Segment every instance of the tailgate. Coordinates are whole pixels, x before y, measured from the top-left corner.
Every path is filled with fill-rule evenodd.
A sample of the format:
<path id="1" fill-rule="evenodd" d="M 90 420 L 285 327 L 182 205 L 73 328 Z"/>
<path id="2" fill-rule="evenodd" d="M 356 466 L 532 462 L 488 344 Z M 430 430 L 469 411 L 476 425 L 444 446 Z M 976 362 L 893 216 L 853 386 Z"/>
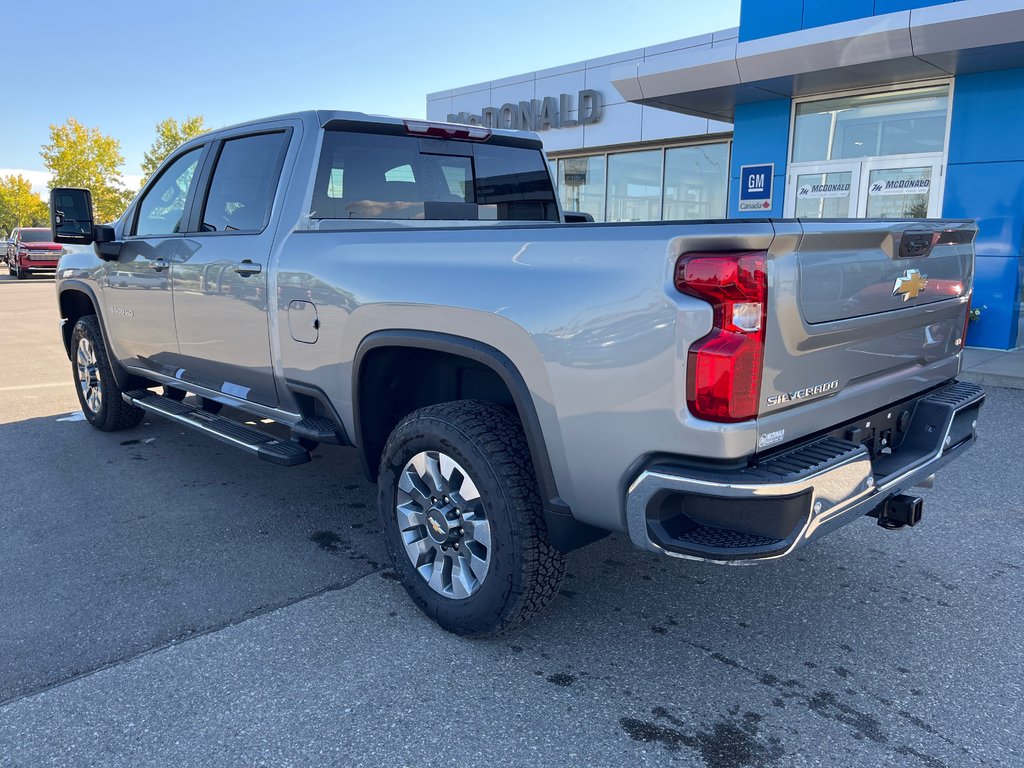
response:
<path id="1" fill-rule="evenodd" d="M 776 222 L 776 239 L 770 252 L 769 291 L 761 401 L 758 422 L 760 450 L 859 416 L 952 379 L 958 373 L 968 301 L 973 277 L 975 224 L 963 221 L 807 221 Z"/>

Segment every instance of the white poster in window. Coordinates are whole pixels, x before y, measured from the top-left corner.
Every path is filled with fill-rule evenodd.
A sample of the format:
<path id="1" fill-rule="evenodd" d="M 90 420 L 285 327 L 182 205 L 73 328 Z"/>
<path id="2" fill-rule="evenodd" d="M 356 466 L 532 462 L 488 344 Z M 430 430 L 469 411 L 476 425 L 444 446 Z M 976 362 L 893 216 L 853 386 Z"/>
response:
<path id="1" fill-rule="evenodd" d="M 896 177 L 895 178 L 872 180 L 869 187 L 869 195 L 873 196 L 880 195 L 893 195 L 926 194 L 930 191 L 931 178 Z"/>
<path id="2" fill-rule="evenodd" d="M 799 187 L 797 195 L 799 199 L 843 198 L 844 197 L 849 197 L 851 189 L 851 183 L 816 183 L 812 184 L 803 184 Z"/>

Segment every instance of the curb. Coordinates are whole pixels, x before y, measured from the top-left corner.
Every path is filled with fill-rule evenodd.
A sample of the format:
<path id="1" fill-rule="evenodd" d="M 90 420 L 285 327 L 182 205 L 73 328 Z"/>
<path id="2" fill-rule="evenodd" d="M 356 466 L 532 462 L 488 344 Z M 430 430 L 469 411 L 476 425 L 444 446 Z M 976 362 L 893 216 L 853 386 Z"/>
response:
<path id="1" fill-rule="evenodd" d="M 971 371 L 962 371 L 958 378 L 962 380 L 990 387 L 997 387 L 1015 389 L 1024 389 L 1024 377 L 994 373 Z"/>

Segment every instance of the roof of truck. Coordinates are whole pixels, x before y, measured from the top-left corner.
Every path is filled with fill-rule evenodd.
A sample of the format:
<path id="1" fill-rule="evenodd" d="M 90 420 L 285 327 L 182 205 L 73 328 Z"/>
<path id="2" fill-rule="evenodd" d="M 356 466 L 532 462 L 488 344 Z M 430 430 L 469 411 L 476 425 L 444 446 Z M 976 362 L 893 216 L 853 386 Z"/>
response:
<path id="1" fill-rule="evenodd" d="M 316 122 L 321 128 L 333 121 L 344 121 L 396 125 L 403 126 L 406 122 L 451 125 L 440 121 L 427 120 L 423 118 L 403 118 L 381 115 L 376 115 L 353 111 L 331 110 L 305 110 L 260 118 L 214 129 L 211 133 L 224 131 L 281 120 L 298 119 L 308 122 Z M 493 135 L 540 140 L 535 132 L 503 129 L 489 129 Z"/>

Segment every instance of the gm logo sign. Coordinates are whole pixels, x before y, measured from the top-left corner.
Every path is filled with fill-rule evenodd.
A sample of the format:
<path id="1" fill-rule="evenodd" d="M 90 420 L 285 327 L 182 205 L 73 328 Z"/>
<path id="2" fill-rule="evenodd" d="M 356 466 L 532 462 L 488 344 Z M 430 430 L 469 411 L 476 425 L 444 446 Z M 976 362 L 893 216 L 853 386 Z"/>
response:
<path id="1" fill-rule="evenodd" d="M 772 207 L 774 172 L 774 163 L 769 164 L 745 165 L 740 167 L 739 202 L 738 207 L 740 211 L 755 211 L 768 212 Z"/>

